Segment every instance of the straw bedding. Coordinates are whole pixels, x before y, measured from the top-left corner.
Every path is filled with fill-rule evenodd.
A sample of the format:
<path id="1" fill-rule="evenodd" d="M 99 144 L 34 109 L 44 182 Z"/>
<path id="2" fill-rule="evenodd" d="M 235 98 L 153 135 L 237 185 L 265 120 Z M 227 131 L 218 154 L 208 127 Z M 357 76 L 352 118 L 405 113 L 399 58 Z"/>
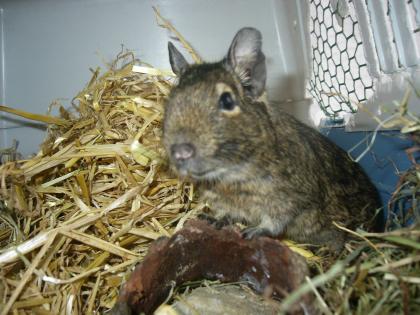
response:
<path id="1" fill-rule="evenodd" d="M 158 70 L 137 61 L 132 54 L 122 52 L 102 75 L 97 68 L 88 84 L 73 100 L 73 113 L 60 107 L 61 117 L 55 118 L 54 125 L 50 125 L 47 138 L 41 147 L 41 151 L 32 159 L 4 164 L 1 168 L 1 197 L 2 201 L 0 243 L 3 253 L 0 257 L 1 271 L 0 291 L 4 314 L 11 304 L 14 310 L 31 308 L 35 313 L 55 313 L 68 309 L 74 313 L 91 313 L 95 310 L 104 311 L 112 306 L 125 273 L 144 256 L 151 240 L 172 234 L 193 213 L 185 211 L 196 206 L 192 199 L 193 185 L 181 183 L 167 173 L 160 144 L 163 101 L 170 89 L 172 80 Z M 14 252 L 6 249 L 23 242 Z"/>

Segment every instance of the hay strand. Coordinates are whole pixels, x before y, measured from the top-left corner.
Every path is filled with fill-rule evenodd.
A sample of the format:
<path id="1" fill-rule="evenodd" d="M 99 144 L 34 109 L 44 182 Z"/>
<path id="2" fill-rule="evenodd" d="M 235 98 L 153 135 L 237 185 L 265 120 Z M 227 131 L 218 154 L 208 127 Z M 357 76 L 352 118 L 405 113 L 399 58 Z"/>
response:
<path id="1" fill-rule="evenodd" d="M 159 10 L 155 7 L 153 7 L 156 17 L 158 25 L 162 27 L 167 29 L 174 34 L 177 39 L 181 42 L 182 46 L 186 49 L 193 59 L 195 63 L 202 63 L 202 59 L 200 57 L 182 35 L 182 34 L 178 32 L 174 26 L 166 19 L 161 15 Z"/>
<path id="2" fill-rule="evenodd" d="M 69 121 L 55 117 L 44 115 L 37 114 L 15 109 L 0 105 L 0 111 L 1 111 L 9 113 L 26 118 L 27 119 L 42 122 L 48 124 L 53 124 L 61 126 L 67 126 L 71 124 Z"/>

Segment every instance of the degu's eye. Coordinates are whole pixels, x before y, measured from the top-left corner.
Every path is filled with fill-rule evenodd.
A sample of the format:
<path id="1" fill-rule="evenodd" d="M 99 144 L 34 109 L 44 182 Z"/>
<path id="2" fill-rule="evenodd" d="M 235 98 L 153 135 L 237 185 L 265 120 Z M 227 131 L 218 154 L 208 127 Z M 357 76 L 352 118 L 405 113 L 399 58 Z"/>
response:
<path id="1" fill-rule="evenodd" d="M 226 111 L 231 111 L 235 108 L 236 104 L 236 103 L 232 96 L 230 92 L 223 92 L 220 96 L 218 106 L 219 104 L 219 109 Z"/>

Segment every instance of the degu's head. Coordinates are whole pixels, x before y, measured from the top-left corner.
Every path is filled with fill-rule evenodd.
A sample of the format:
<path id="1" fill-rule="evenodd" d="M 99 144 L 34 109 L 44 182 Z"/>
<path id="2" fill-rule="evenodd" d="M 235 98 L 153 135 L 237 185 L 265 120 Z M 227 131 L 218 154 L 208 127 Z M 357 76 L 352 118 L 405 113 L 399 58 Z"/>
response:
<path id="1" fill-rule="evenodd" d="M 172 166 L 181 177 L 187 177 L 196 181 L 239 180 L 243 179 L 256 151 L 265 143 L 272 132 L 266 125 L 267 117 L 266 107 L 256 102 L 265 90 L 266 72 L 265 57 L 261 50 L 262 42 L 262 35 L 257 29 L 247 27 L 242 29 L 237 33 L 232 42 L 225 58 L 221 62 L 197 64 L 190 65 L 172 43 L 168 44 L 170 62 L 174 73 L 179 77 L 178 84 L 173 88 L 165 106 L 163 133 L 163 142 Z"/>

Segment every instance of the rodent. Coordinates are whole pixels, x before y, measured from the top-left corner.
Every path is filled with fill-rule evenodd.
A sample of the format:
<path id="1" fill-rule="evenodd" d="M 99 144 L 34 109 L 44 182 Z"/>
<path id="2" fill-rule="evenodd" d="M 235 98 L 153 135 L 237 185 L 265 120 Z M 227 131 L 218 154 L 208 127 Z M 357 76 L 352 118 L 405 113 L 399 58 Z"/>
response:
<path id="1" fill-rule="evenodd" d="M 219 222 L 245 221 L 250 226 L 242 232 L 245 238 L 250 238 L 262 235 L 277 236 L 281 234 L 296 242 L 327 246 L 334 251 L 342 250 L 348 234 L 334 226 L 333 221 L 352 230 L 363 224 L 367 227 L 373 227 L 375 210 L 382 206 L 377 190 L 359 165 L 350 159 L 347 153 L 317 131 L 276 107 L 258 100 L 265 93 L 266 70 L 265 57 L 262 51 L 262 35 L 256 28 L 246 27 L 239 30 L 232 42 L 225 58 L 221 61 L 213 63 L 189 64 L 172 43 L 168 42 L 169 58 L 173 71 L 179 78 L 177 85 L 173 87 L 165 105 L 163 128 L 163 143 L 169 158 L 169 163 L 178 175 L 189 179 L 198 184 L 200 195 L 209 205 Z"/>

